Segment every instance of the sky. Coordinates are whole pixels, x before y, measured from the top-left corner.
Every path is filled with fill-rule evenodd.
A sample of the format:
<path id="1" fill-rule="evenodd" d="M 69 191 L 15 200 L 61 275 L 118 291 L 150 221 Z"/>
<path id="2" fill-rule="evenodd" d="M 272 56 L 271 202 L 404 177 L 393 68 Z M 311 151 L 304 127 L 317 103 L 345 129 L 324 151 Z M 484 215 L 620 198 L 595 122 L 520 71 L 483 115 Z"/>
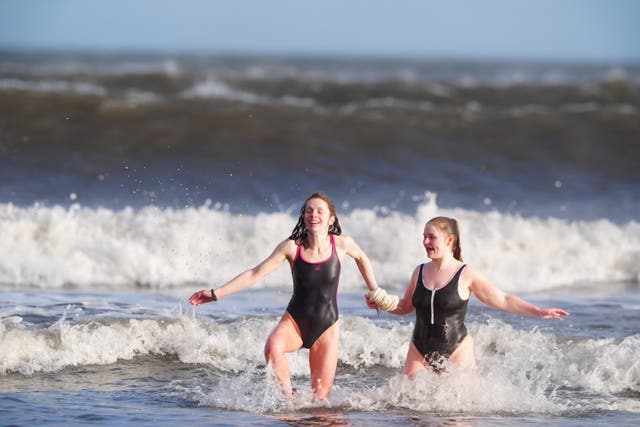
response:
<path id="1" fill-rule="evenodd" d="M 531 59 L 640 62 L 640 0 L 383 0 L 176 0 L 0 0 L 0 49 L 68 49 L 98 51 L 145 51 L 290 55 L 497 59 Z"/>

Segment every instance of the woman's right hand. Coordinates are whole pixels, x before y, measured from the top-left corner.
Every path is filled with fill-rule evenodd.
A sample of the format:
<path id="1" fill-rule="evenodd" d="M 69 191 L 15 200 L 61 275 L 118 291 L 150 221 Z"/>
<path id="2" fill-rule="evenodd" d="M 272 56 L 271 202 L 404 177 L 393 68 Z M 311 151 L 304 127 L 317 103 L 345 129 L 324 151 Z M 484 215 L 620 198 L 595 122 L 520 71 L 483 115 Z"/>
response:
<path id="1" fill-rule="evenodd" d="M 189 299 L 189 302 L 193 305 L 197 306 L 200 305 L 214 301 L 213 295 L 211 290 L 200 290 L 192 295 Z"/>

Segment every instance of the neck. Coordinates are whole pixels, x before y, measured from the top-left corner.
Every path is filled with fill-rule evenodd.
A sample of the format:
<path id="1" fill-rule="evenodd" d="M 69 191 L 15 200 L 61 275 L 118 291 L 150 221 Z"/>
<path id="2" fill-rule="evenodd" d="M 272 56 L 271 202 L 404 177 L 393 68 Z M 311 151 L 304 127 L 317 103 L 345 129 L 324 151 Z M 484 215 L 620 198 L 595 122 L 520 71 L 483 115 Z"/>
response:
<path id="1" fill-rule="evenodd" d="M 308 237 L 308 241 L 309 247 L 310 249 L 319 248 L 324 248 L 329 240 L 329 238 L 330 238 L 328 233 L 324 234 L 320 233 L 318 234 L 310 234 Z"/>
<path id="2" fill-rule="evenodd" d="M 452 263 L 456 261 L 452 254 L 450 254 L 440 258 L 434 259 L 432 259 L 432 263 L 433 263 L 436 270 L 444 270 L 448 268 L 448 267 L 452 265 Z"/>

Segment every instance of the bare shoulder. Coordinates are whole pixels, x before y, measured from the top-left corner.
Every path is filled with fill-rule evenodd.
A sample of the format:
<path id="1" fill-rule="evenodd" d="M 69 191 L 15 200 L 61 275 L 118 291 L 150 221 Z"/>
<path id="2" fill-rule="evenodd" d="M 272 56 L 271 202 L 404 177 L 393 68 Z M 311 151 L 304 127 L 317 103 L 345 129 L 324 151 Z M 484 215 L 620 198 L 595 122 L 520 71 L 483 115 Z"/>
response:
<path id="1" fill-rule="evenodd" d="M 484 277 L 480 271 L 472 266 L 465 264 L 465 265 L 461 273 L 461 280 L 467 280 L 472 281 L 480 279 L 484 279 Z"/>
<path id="2" fill-rule="evenodd" d="M 343 235 L 334 235 L 333 237 L 335 243 L 337 247 L 343 250 L 345 250 L 354 246 L 355 245 L 357 246 L 354 240 L 354 239 L 349 236 Z"/>
<path id="3" fill-rule="evenodd" d="M 280 253 L 290 259 L 294 259 L 297 249 L 297 245 L 295 241 L 290 239 L 285 239 L 276 246 L 274 253 Z"/>
<path id="4" fill-rule="evenodd" d="M 468 291 L 471 287 L 475 279 L 476 271 L 473 267 L 467 264 L 460 264 L 463 265 L 458 281 L 459 291 L 465 288 L 464 295 L 467 295 Z"/>
<path id="5" fill-rule="evenodd" d="M 480 292 L 485 292 L 496 289 L 489 279 L 479 270 L 475 268 L 471 267 L 467 265 L 464 269 L 460 277 L 460 283 L 468 287 L 471 291 L 475 293 Z"/>
<path id="6" fill-rule="evenodd" d="M 342 235 L 334 235 L 334 241 L 340 257 L 341 259 L 345 254 L 355 259 L 361 259 L 364 255 L 364 253 L 352 238 L 348 236 Z"/>
<path id="7" fill-rule="evenodd" d="M 461 278 L 464 277 L 472 277 L 476 272 L 476 271 L 472 266 L 468 264 L 464 264 L 464 268 L 462 268 L 461 274 Z"/>
<path id="8" fill-rule="evenodd" d="M 477 269 L 472 266 L 468 264 L 463 264 L 464 266 L 462 269 L 460 276 L 460 280 L 469 280 L 471 281 L 479 275 L 480 273 Z"/>

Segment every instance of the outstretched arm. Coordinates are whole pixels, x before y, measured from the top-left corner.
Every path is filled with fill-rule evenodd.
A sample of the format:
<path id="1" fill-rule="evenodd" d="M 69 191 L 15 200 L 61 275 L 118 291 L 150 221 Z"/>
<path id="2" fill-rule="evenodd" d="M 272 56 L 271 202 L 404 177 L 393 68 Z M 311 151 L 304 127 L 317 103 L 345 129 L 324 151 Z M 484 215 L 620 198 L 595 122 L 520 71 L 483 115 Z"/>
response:
<path id="1" fill-rule="evenodd" d="M 502 310 L 518 314 L 535 317 L 546 318 L 552 318 L 561 320 L 563 316 L 570 315 L 564 310 L 556 308 L 541 308 L 529 303 L 514 295 L 508 294 L 500 290 L 479 273 L 473 270 L 468 272 L 471 274 L 471 281 L 470 290 L 480 301 L 492 307 Z"/>
<path id="2" fill-rule="evenodd" d="M 227 296 L 250 287 L 279 267 L 287 258 L 287 254 L 291 249 L 292 241 L 287 239 L 279 244 L 274 250 L 269 257 L 256 266 L 241 273 L 225 284 L 215 289 L 215 295 L 212 290 L 202 290 L 195 293 L 190 297 L 190 303 L 194 305 L 199 305 L 213 301 Z"/>

